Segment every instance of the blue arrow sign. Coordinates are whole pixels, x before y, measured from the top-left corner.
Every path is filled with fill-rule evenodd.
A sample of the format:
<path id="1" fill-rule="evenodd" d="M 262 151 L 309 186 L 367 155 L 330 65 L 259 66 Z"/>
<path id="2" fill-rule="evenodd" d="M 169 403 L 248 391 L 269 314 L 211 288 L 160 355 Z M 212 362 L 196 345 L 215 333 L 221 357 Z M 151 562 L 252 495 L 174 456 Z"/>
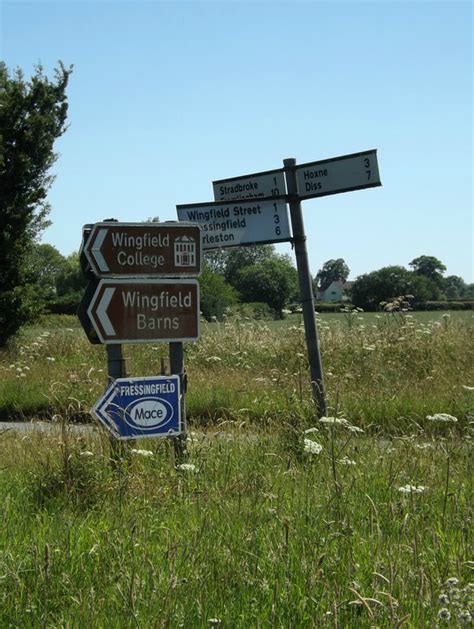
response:
<path id="1" fill-rule="evenodd" d="M 131 439 L 175 436 L 181 433 L 180 392 L 180 379 L 178 375 L 172 376 L 162 376 L 131 378 L 120 378 L 115 380 L 108 386 L 103 395 L 95 404 L 92 411 L 102 424 L 118 439 Z"/>

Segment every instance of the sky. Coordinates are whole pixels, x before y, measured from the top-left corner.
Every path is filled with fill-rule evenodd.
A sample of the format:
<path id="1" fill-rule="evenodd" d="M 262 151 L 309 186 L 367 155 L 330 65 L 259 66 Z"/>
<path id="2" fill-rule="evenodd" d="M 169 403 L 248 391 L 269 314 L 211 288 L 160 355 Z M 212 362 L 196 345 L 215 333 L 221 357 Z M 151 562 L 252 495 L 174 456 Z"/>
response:
<path id="1" fill-rule="evenodd" d="M 54 145 L 59 155 L 52 172 L 57 176 L 49 194 L 51 226 L 43 233 L 43 241 L 54 245 L 65 256 L 80 248 L 83 225 L 113 217 L 128 223 L 159 216 L 161 221 L 176 220 L 176 204 L 212 202 L 212 181 L 281 167 L 285 157 L 304 163 L 377 148 L 381 187 L 307 200 L 302 203 L 311 272 L 314 276 L 326 260 L 343 257 L 351 270 L 350 279 L 388 265 L 405 265 L 420 255 L 436 255 L 447 267 L 446 275 L 458 275 L 473 282 L 472 43 L 472 2 L 386 1 L 368 2 L 268 1 L 88 1 L 0 1 L 0 55 L 10 69 L 20 66 L 28 77 L 38 62 L 51 77 L 58 60 L 75 65 L 68 89 L 69 129 Z M 289 243 L 276 245 L 278 253 L 292 253 Z"/>

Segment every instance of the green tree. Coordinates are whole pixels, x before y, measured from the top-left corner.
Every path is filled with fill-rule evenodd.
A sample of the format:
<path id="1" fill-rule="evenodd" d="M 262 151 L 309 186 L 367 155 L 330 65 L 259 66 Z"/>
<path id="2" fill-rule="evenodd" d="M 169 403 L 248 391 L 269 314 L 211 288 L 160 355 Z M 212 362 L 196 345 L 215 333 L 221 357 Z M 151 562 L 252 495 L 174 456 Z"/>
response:
<path id="1" fill-rule="evenodd" d="M 329 260 L 324 263 L 322 268 L 318 271 L 315 277 L 315 285 L 317 289 L 322 291 L 329 287 L 332 282 L 340 280 L 345 282 L 349 276 L 350 270 L 343 258 Z"/>
<path id="2" fill-rule="evenodd" d="M 47 301 L 55 297 L 57 293 L 56 285 L 58 277 L 67 267 L 67 261 L 55 247 L 49 244 L 43 244 L 33 243 L 29 259 L 29 275 L 28 280 L 37 287 L 39 298 Z"/>
<path id="3" fill-rule="evenodd" d="M 222 275 L 212 270 L 208 264 L 204 263 L 203 272 L 199 278 L 200 288 L 200 308 L 203 315 L 208 320 L 212 317 L 222 318 L 225 313 L 227 308 L 237 303 L 238 293 L 231 285 L 227 283 Z"/>
<path id="4" fill-rule="evenodd" d="M 445 294 L 448 299 L 459 299 L 464 297 L 466 290 L 466 284 L 462 278 L 455 275 L 451 275 L 444 278 L 443 283 L 443 289 Z"/>
<path id="5" fill-rule="evenodd" d="M 298 277 L 296 269 L 293 265 L 289 256 L 280 256 L 275 256 L 250 265 L 246 265 L 237 272 L 234 285 L 239 292 L 241 300 L 245 302 L 265 302 L 274 310 L 276 315 L 281 318 L 283 307 L 291 301 L 295 301 L 298 296 Z"/>
<path id="6" fill-rule="evenodd" d="M 61 63 L 55 71 L 55 78 L 52 82 L 44 75 L 41 67 L 37 67 L 30 81 L 25 81 L 20 69 L 10 75 L 5 64 L 0 61 L 0 294 L 0 347 L 22 326 L 33 318 L 38 309 L 34 286 L 29 282 L 28 263 L 32 243 L 46 224 L 46 218 L 50 209 L 46 197 L 53 180 L 50 170 L 57 157 L 53 150 L 55 140 L 63 134 L 66 128 L 67 106 L 66 89 L 71 71 Z"/>
<path id="7" fill-rule="evenodd" d="M 433 281 L 440 287 L 442 287 L 443 281 L 443 274 L 446 270 L 446 266 L 437 258 L 433 256 L 422 255 L 412 260 L 409 264 L 415 274 L 424 276 Z"/>
<path id="8" fill-rule="evenodd" d="M 253 246 L 238 247 L 230 249 L 226 260 L 224 273 L 226 281 L 235 286 L 236 279 L 240 271 L 246 267 L 254 265 L 278 257 L 272 245 L 257 245 Z"/>
<path id="9" fill-rule="evenodd" d="M 381 302 L 390 301 L 399 296 L 412 295 L 415 301 L 423 301 L 437 298 L 439 290 L 434 282 L 426 277 L 414 273 L 401 266 L 388 266 L 373 272 L 359 276 L 352 286 L 352 301 L 355 306 L 368 310 L 377 310 Z"/>

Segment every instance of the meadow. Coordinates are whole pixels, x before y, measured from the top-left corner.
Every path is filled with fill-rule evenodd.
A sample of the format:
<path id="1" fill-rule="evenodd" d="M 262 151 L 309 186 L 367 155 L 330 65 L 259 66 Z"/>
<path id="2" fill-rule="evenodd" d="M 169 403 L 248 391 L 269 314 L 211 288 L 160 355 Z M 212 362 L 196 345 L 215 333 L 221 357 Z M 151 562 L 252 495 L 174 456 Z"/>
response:
<path id="1" fill-rule="evenodd" d="M 311 399 L 302 325 L 297 316 L 278 324 L 241 320 L 203 326 L 202 340 L 186 346 L 189 393 L 188 457 L 185 463 L 176 460 L 170 442 L 159 440 L 137 441 L 124 448 L 120 460 L 111 461 L 110 439 L 100 427 L 78 433 L 72 423 L 89 417 L 89 409 L 103 391 L 107 380 L 104 348 L 88 344 L 74 318 L 54 317 L 27 331 L 0 357 L 0 406 L 4 418 L 52 418 L 55 431 L 20 433 L 6 429 L 0 433 L 0 499 L 3 505 L 0 533 L 0 626 L 11 627 L 402 627 L 462 626 L 474 618 L 474 558 L 472 554 L 472 450 L 474 418 L 473 321 L 471 313 L 425 316 L 401 313 L 370 315 L 355 313 L 318 318 L 330 416 L 318 420 Z M 158 374 L 166 346 L 126 346 L 132 375 Z"/>

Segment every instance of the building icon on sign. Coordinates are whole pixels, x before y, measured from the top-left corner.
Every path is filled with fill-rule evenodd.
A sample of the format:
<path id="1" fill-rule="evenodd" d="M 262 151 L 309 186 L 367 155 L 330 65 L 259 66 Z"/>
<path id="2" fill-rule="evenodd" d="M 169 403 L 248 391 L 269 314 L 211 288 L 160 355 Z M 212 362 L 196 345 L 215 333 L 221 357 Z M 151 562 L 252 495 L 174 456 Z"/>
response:
<path id="1" fill-rule="evenodd" d="M 196 243 L 194 238 L 185 235 L 176 238 L 174 242 L 174 259 L 176 267 L 181 267 L 196 266 Z"/>

